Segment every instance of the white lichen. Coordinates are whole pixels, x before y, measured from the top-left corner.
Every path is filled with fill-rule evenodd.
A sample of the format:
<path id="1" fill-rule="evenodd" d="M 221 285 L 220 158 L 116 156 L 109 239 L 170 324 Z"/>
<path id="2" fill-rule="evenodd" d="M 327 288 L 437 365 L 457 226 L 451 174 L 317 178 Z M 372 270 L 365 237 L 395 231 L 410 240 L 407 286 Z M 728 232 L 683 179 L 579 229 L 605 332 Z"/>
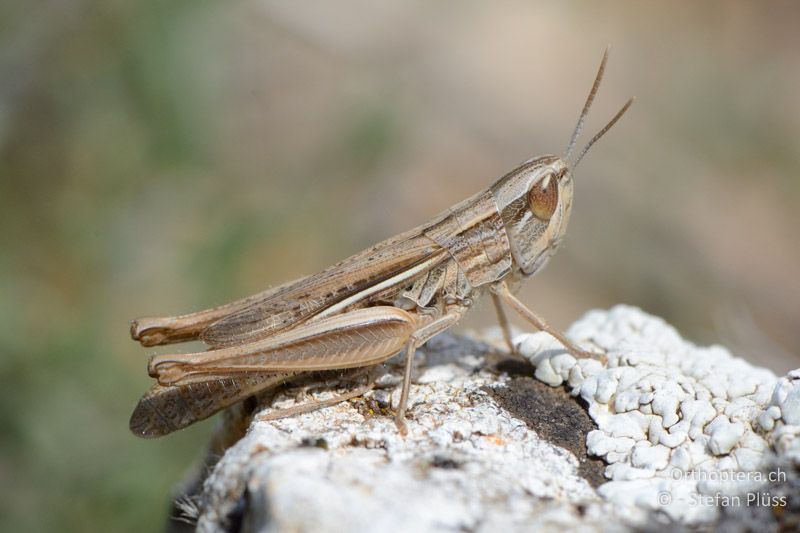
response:
<path id="1" fill-rule="evenodd" d="M 605 459 L 607 483 L 598 488 L 598 493 L 621 508 L 632 505 L 662 513 L 688 524 L 712 521 L 720 507 L 702 504 L 704 495 L 742 495 L 760 484 L 775 458 L 769 452 L 800 455 L 800 370 L 779 379 L 768 369 L 758 368 L 734 356 L 721 346 L 699 347 L 682 339 L 670 325 L 633 307 L 618 306 L 607 312 L 592 311 L 568 330 L 569 338 L 609 354 L 607 367 L 586 359 L 565 365 L 559 343 L 545 333 L 523 334 L 515 338 L 519 351 L 537 366 L 536 378 L 541 366 L 548 385 L 565 385 L 588 404 L 588 410 L 598 428 L 587 436 L 588 451 Z M 708 482 L 709 478 L 736 478 L 732 483 Z"/>

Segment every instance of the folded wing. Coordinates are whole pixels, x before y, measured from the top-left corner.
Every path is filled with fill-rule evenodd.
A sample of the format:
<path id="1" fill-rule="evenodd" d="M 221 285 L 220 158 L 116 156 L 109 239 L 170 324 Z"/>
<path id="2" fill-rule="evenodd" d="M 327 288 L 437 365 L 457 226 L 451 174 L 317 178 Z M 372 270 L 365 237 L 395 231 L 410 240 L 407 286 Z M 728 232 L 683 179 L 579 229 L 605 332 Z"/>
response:
<path id="1" fill-rule="evenodd" d="M 215 348 L 236 345 L 261 339 L 306 320 L 338 303 L 379 284 L 397 280 L 398 284 L 409 283 L 402 274 L 412 271 L 413 267 L 422 263 L 435 264 L 438 258 L 443 261 L 447 258 L 447 252 L 427 238 L 416 232 L 412 237 L 407 234 L 390 239 L 334 265 L 318 274 L 301 279 L 282 288 L 209 325 L 200 335 L 203 341 Z"/>
<path id="2" fill-rule="evenodd" d="M 293 373 L 250 373 L 222 379 L 214 379 L 177 386 L 154 385 L 143 395 L 132 414 L 129 425 L 131 432 L 140 437 L 149 438 L 162 436 L 186 427 L 193 423 L 207 418 L 219 411 L 265 389 L 279 385 L 292 378 Z"/>

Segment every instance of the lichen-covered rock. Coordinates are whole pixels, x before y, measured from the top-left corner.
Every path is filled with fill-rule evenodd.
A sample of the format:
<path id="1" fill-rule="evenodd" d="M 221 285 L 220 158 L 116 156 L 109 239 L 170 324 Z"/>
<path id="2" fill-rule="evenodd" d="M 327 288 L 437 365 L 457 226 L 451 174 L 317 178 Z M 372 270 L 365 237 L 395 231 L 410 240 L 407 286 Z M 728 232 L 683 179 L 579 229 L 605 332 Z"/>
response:
<path id="1" fill-rule="evenodd" d="M 568 330 L 570 338 L 608 354 L 608 364 L 572 357 L 551 337 L 539 333 L 516 336 L 517 349 L 533 366 L 509 359 L 487 345 L 465 337 L 442 335 L 429 343 L 420 355 L 410 397 L 409 434 L 401 437 L 389 413 L 397 397 L 397 371 L 389 369 L 378 381 L 381 386 L 360 398 L 290 418 L 266 421 L 259 419 L 274 409 L 294 406 L 295 396 L 285 395 L 255 416 L 247 435 L 223 455 L 194 499 L 199 530 L 298 531 L 563 530 L 577 528 L 608 531 L 667 524 L 670 520 L 696 525 L 725 520 L 734 527 L 747 520 L 730 520 L 731 513 L 720 513 L 719 496 L 731 497 L 770 490 L 755 473 L 768 474 L 777 463 L 789 469 L 787 487 L 797 485 L 795 469 L 800 453 L 797 404 L 800 399 L 800 371 L 781 379 L 732 356 L 722 347 L 701 348 L 686 342 L 662 320 L 630 307 L 619 306 L 609 311 L 592 311 Z M 721 472 L 745 473 L 747 479 L 719 476 Z M 481 336 L 490 343 L 500 337 L 495 333 Z M 756 519 L 766 525 L 768 513 Z"/>
<path id="2" fill-rule="evenodd" d="M 794 475 L 794 467 L 800 459 L 800 370 L 778 379 L 771 371 L 751 365 L 719 346 L 699 347 L 682 339 L 675 330 L 662 320 L 627 306 L 618 306 L 609 311 L 592 311 L 566 332 L 571 339 L 608 354 L 608 364 L 603 366 L 589 360 L 574 361 L 572 365 L 558 365 L 558 379 L 548 375 L 548 385 L 565 384 L 572 394 L 583 399 L 597 428 L 587 436 L 588 453 L 605 458 L 608 482 L 598 487 L 598 493 L 619 511 L 628 506 L 634 514 L 645 508 L 686 524 L 701 524 L 716 521 L 722 506 L 758 506 L 759 502 L 747 502 L 755 493 L 769 493 L 771 477 Z M 559 358 L 559 343 L 542 332 L 517 336 L 519 351 L 538 367 L 556 367 L 554 361 Z M 783 499 L 768 502 L 780 515 Z"/>

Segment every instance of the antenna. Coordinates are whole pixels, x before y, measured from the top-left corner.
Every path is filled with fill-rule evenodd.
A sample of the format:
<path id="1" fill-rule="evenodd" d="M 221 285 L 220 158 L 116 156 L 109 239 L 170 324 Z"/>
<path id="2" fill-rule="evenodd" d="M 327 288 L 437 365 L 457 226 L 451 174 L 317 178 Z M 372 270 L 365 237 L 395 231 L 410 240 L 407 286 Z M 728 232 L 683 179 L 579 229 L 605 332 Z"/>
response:
<path id="1" fill-rule="evenodd" d="M 631 97 L 609 122 L 590 140 L 580 153 L 573 166 L 575 170 L 582 159 L 593 145 L 608 131 L 612 128 L 615 123 L 622 117 L 635 100 L 635 97 Z"/>
<path id="2" fill-rule="evenodd" d="M 582 130 L 589 111 L 600 85 L 605 69 L 610 49 L 610 44 L 606 48 L 593 84 L 589 94 L 582 110 L 575 128 L 571 137 L 565 153 L 564 159 L 568 160 L 574 148 L 578 138 Z"/>

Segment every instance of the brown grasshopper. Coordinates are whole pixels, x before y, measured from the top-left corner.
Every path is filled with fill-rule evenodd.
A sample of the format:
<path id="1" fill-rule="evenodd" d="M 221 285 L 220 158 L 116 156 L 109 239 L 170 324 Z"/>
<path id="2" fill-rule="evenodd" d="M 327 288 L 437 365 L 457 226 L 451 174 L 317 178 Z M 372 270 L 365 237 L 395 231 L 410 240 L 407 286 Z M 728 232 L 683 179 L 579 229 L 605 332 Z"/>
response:
<path id="1" fill-rule="evenodd" d="M 405 349 L 405 368 L 396 420 L 401 432 L 405 431 L 404 419 L 415 350 L 432 337 L 458 323 L 477 298 L 487 292 L 491 294 L 507 345 L 513 350 L 509 325 L 502 306 L 504 302 L 537 328 L 554 336 L 577 357 L 598 356 L 582 350 L 548 325 L 514 296 L 511 287 L 542 269 L 564 237 L 572 205 L 573 183 L 569 160 L 603 76 L 608 55 L 607 49 L 564 156 L 545 155 L 526 161 L 485 190 L 460 203 L 421 226 L 391 238 L 315 274 L 267 290 L 256 295 L 215 308 L 182 316 L 139 318 L 131 324 L 131 336 L 145 347 L 202 339 L 210 348 L 206 352 L 152 356 L 147 372 L 158 381 L 140 400 L 129 423 L 133 433 L 145 437 L 160 436 L 184 427 L 259 392 L 309 372 L 366 367 L 382 363 Z M 614 125 L 633 102 L 631 98 L 601 131 L 590 140 L 571 166 L 575 168 L 594 143 Z"/>

